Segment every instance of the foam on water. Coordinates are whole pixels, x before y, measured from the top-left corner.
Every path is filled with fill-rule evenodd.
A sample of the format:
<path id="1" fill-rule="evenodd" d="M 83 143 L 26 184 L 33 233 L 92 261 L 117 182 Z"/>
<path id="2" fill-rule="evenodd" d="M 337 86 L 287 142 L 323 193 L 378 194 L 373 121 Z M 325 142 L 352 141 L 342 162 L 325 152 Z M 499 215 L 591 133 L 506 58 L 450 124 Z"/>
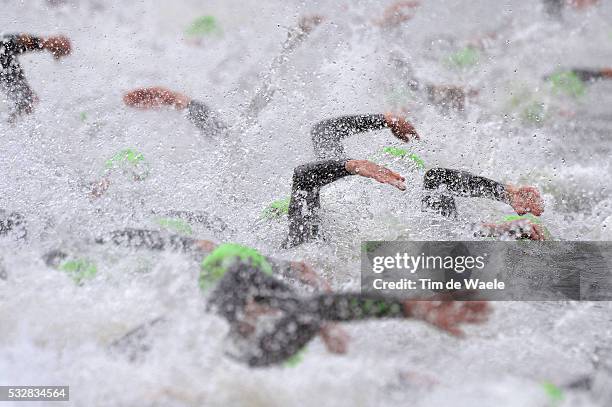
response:
<path id="1" fill-rule="evenodd" d="M 127 227 L 155 227 L 152 211 L 203 210 L 222 218 L 229 227 L 218 233 L 194 226 L 195 236 L 256 246 L 264 254 L 309 261 L 340 290 L 359 287 L 359 244 L 365 239 L 446 239 L 465 235 L 464 223 L 500 219 L 510 211 L 504 205 L 475 200 L 457 200 L 462 222 L 444 222 L 419 212 L 422 174 L 408 162 L 380 155 L 383 146 L 403 147 L 423 158 L 427 168 L 438 166 L 462 169 L 503 181 L 532 184 L 543 190 L 547 208 L 542 218 L 555 237 L 570 240 L 611 240 L 611 83 L 592 84 L 580 99 L 553 94 L 541 78 L 560 67 L 609 66 L 612 59 L 612 7 L 608 2 L 586 12 L 566 11 L 563 23 L 547 18 L 533 1 L 426 1 L 402 28 L 384 30 L 372 23 L 384 12 L 379 1 L 338 2 L 330 1 L 132 1 L 68 0 L 52 8 L 43 0 L 22 1 L 2 0 L 0 24 L 4 32 L 65 33 L 73 40 L 74 54 L 57 63 L 44 53 L 20 57 L 30 83 L 40 98 L 35 114 L 12 125 L 1 119 L 0 208 L 25 214 L 29 223 L 28 243 L 0 240 L 1 265 L 7 277 L 0 280 L 0 384 L 70 384 L 73 406 L 139 405 L 228 405 L 271 406 L 290 405 L 543 406 L 550 402 L 540 383 L 567 383 L 593 371 L 592 353 L 610 339 L 612 324 L 609 303 L 496 303 L 489 323 L 467 329 L 467 339 L 457 340 L 417 322 L 371 322 L 347 325 L 352 341 L 347 356 L 329 355 L 318 338 L 308 346 L 303 363 L 293 368 L 249 369 L 224 356 L 226 323 L 206 313 L 197 285 L 198 261 L 170 253 L 136 253 L 93 246 L 90 242 L 102 232 Z M 318 120 L 340 114 L 382 112 L 403 104 L 423 141 L 405 146 L 385 131 L 345 141 L 350 157 L 372 157 L 407 176 L 407 193 L 354 176 L 322 190 L 324 230 L 329 239 L 290 250 L 279 249 L 287 230 L 286 219 L 263 221 L 260 213 L 270 202 L 290 194 L 292 168 L 314 159 L 308 128 Z M 203 136 L 177 111 L 144 112 L 125 108 L 120 97 L 132 87 L 162 85 L 188 94 L 216 108 L 227 122 L 235 122 L 231 142 Z M 241 115 L 299 15 L 318 13 L 327 18 L 272 76 L 277 92 L 254 124 L 243 126 Z M 460 85 L 480 91 L 461 114 L 443 112 L 408 92 L 390 63 L 391 52 L 407 61 L 421 81 Z M 140 150 L 151 164 L 150 177 L 140 182 L 117 178 L 105 196 L 92 202 L 84 191 L 88 182 L 101 178 L 106 160 L 125 147 Z M 98 275 L 78 286 L 63 272 L 47 268 L 40 256 L 54 247 L 97 262 Z M 165 321 L 150 332 L 148 353 L 133 362 L 111 344 L 136 327 L 160 317 Z M 458 68 L 448 65 L 448 56 L 465 47 L 472 38 L 497 30 L 500 35 L 479 52 L 477 65 Z M 184 32 L 195 17 L 213 14 L 222 31 L 195 44 Z M 569 390 L 558 406 L 597 406 L 606 401 Z M 534 101 L 545 105 L 544 123 L 526 120 L 521 109 Z M 8 108 L 0 102 L 0 115 L 4 119 Z"/>

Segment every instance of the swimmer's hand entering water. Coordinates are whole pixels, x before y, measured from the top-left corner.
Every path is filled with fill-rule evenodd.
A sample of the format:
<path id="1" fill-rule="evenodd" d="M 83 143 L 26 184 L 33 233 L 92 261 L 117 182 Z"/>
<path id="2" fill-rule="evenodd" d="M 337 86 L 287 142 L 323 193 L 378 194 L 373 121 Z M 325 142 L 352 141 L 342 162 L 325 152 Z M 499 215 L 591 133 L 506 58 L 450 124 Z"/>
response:
<path id="1" fill-rule="evenodd" d="M 399 174 L 385 167 L 383 167 L 367 160 L 350 160 L 346 162 L 345 167 L 348 172 L 354 175 L 358 175 L 376 180 L 381 183 L 391 185 L 403 191 L 406 189 L 405 178 Z"/>
<path id="2" fill-rule="evenodd" d="M 405 142 L 409 142 L 413 139 L 419 140 L 420 138 L 414 127 L 406 120 L 400 115 L 388 112 L 384 114 L 385 121 L 387 125 L 391 130 L 395 137 Z"/>
<path id="3" fill-rule="evenodd" d="M 508 197 L 508 202 L 519 215 L 530 213 L 536 216 L 540 216 L 544 211 L 544 203 L 537 188 L 530 186 L 522 186 L 518 187 L 509 184 L 505 186 L 505 190 Z"/>
<path id="4" fill-rule="evenodd" d="M 70 54 L 72 50 L 71 43 L 68 37 L 58 35 L 60 36 L 50 36 L 42 40 L 42 48 L 50 52 L 55 59 L 58 60 L 61 58 Z"/>
<path id="5" fill-rule="evenodd" d="M 143 109 L 158 108 L 164 106 L 172 106 L 178 110 L 187 108 L 191 100 L 188 96 L 182 94 L 163 87 L 157 87 L 139 88 L 135 89 L 128 92 L 124 95 L 123 100 L 126 105 L 132 107 Z"/>
<path id="6" fill-rule="evenodd" d="M 320 335 L 328 351 L 332 353 L 339 354 L 343 354 L 347 352 L 348 344 L 350 338 L 347 332 L 337 324 L 327 323 L 323 325 L 320 331 Z"/>
<path id="7" fill-rule="evenodd" d="M 425 321 L 452 335 L 460 337 L 464 335 L 462 330 L 457 326 L 463 323 L 481 323 L 486 321 L 491 311 L 490 307 L 486 301 L 467 301 L 437 300 L 408 300 L 404 302 L 404 312 L 407 316 Z"/>

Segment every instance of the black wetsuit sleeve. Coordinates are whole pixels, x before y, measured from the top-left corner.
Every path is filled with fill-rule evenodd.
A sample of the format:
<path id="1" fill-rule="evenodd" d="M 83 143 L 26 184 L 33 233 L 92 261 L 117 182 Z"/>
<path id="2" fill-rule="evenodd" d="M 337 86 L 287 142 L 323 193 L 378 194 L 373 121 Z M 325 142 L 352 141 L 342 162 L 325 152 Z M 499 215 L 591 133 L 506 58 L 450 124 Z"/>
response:
<path id="1" fill-rule="evenodd" d="M 324 120 L 316 124 L 311 130 L 311 134 L 314 150 L 318 159 L 340 158 L 345 156 L 344 149 L 342 144 L 342 140 L 356 133 L 381 129 L 387 127 L 384 115 L 380 114 L 370 114 L 368 115 L 357 115 L 345 116 Z"/>
<path id="2" fill-rule="evenodd" d="M 197 128 L 208 135 L 217 135 L 227 131 L 227 125 L 221 121 L 216 112 L 212 110 L 205 104 L 196 100 L 192 100 L 187 107 L 187 117 Z"/>
<path id="3" fill-rule="evenodd" d="M 426 172 L 424 179 L 424 189 L 427 191 L 433 191 L 443 188 L 442 194 L 425 194 L 422 200 L 422 210 L 431 210 L 447 217 L 457 217 L 457 212 L 455 202 L 453 196 L 472 197 L 482 197 L 492 199 L 503 202 L 509 203 L 509 199 L 504 185 L 500 183 L 487 178 L 476 176 L 467 172 L 440 168 L 435 168 Z"/>
<path id="4" fill-rule="evenodd" d="M 282 362 L 299 352 L 303 347 L 319 333 L 325 322 L 330 321 L 349 321 L 369 319 L 394 318 L 407 318 L 401 302 L 375 295 L 342 293 L 344 294 L 326 294 L 304 300 L 295 304 L 292 312 L 288 312 L 274 325 L 274 329 L 258 337 L 256 346 L 247 358 L 247 363 L 252 366 L 264 366 Z"/>
<path id="5" fill-rule="evenodd" d="M 405 318 L 404 308 L 401 301 L 390 298 L 386 298 L 379 295 L 352 293 L 341 293 L 339 294 L 322 294 L 310 300 L 311 304 L 308 308 L 315 307 L 315 311 L 319 318 L 325 321 L 348 321 L 368 319 L 393 318 Z"/>
<path id="6" fill-rule="evenodd" d="M 0 71 L 0 87 L 6 94 L 13 105 L 10 110 L 11 115 L 19 114 L 31 110 L 34 102 L 34 94 L 27 81 L 23 70 L 17 59 L 17 55 L 30 51 L 42 49 L 42 39 L 37 37 L 30 37 L 30 41 L 27 47 L 19 38 L 19 35 L 7 35 L 0 38 L 0 63 L 2 68 Z"/>
<path id="7" fill-rule="evenodd" d="M 36 36 L 28 36 L 29 40 L 27 44 L 21 41 L 19 34 L 7 34 L 9 35 L 0 36 L 0 56 L 2 56 L 4 64 L 4 58 L 10 58 L 29 51 L 43 50 L 43 39 Z"/>
<path id="8" fill-rule="evenodd" d="M 295 168 L 293 176 L 292 192 L 288 211 L 289 219 L 289 237 L 283 246 L 290 247 L 300 244 L 318 236 L 318 217 L 317 212 L 320 206 L 320 188 L 333 182 L 341 178 L 351 175 L 346 169 L 346 164 L 350 159 L 344 159 L 342 160 L 329 160 L 319 161 L 299 166 Z"/>
<path id="9" fill-rule="evenodd" d="M 426 172 L 424 179 L 424 188 L 427 190 L 434 190 L 444 186 L 446 188 L 446 192 L 456 196 L 469 197 L 481 197 L 491 199 L 509 204 L 509 198 L 504 185 L 498 182 L 484 177 L 476 176 L 468 172 L 441 168 L 435 168 Z"/>
<path id="10" fill-rule="evenodd" d="M 581 81 L 586 82 L 593 81 L 605 78 L 606 76 L 601 70 L 587 69 L 573 69 L 572 71 Z"/>
<path id="11" fill-rule="evenodd" d="M 95 240 L 98 244 L 112 244 L 117 246 L 135 249 L 145 249 L 158 251 L 169 250 L 184 252 L 189 252 L 196 249 L 196 240 L 192 238 L 172 234 L 168 234 L 153 230 L 127 228 L 122 230 L 113 231 L 102 237 Z"/>

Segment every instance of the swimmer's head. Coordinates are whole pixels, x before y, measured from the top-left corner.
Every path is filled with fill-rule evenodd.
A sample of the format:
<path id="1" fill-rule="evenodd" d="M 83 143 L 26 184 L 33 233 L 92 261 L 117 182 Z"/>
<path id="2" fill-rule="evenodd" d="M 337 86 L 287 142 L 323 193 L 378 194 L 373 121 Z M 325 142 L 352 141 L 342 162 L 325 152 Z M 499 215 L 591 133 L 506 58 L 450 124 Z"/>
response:
<path id="1" fill-rule="evenodd" d="M 232 243 L 226 243 L 219 246 L 204 259 L 201 264 L 201 270 L 199 278 L 199 285 L 202 290 L 206 290 L 210 288 L 219 280 L 220 280 L 230 267 L 238 262 L 245 262 L 249 263 L 254 267 L 268 274 L 272 274 L 272 269 L 266 258 L 255 249 Z"/>
<path id="2" fill-rule="evenodd" d="M 119 169 L 121 171 L 125 174 L 131 175 L 136 181 L 141 181 L 148 177 L 150 169 L 148 162 L 144 159 L 144 155 L 136 150 L 128 149 L 124 149 L 114 155 L 106 161 L 106 166 L 107 170 Z"/>

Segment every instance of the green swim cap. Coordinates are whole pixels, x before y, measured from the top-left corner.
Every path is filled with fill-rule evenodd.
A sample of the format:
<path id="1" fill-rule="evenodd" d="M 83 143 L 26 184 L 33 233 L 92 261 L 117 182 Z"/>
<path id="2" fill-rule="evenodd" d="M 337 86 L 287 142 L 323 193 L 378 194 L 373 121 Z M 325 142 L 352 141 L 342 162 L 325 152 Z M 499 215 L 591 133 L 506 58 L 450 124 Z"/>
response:
<path id="1" fill-rule="evenodd" d="M 552 86 L 554 92 L 561 92 L 575 98 L 582 96 L 586 93 L 586 87 L 582 80 L 578 76 L 575 72 L 571 71 L 566 71 L 553 74 L 548 79 Z"/>
<path id="2" fill-rule="evenodd" d="M 206 290 L 212 287 L 236 261 L 250 262 L 255 267 L 267 274 L 272 275 L 272 268 L 264 256 L 260 254 L 257 250 L 252 248 L 233 243 L 226 243 L 220 245 L 207 256 L 201 263 L 201 270 L 199 278 L 199 285 L 202 290 Z"/>
<path id="3" fill-rule="evenodd" d="M 383 148 L 383 152 L 389 155 L 399 158 L 407 158 L 415 163 L 416 167 L 420 169 L 425 169 L 424 160 L 417 155 L 413 153 L 409 153 L 407 150 L 395 147 L 389 146 Z"/>
<path id="4" fill-rule="evenodd" d="M 562 389 L 552 383 L 548 382 L 541 383 L 543 388 L 546 393 L 553 402 L 559 402 L 563 400 L 564 396 Z"/>
<path id="5" fill-rule="evenodd" d="M 192 36 L 197 36 L 208 35 L 220 31 L 215 17 L 211 15 L 205 15 L 195 19 L 187 29 L 186 31 L 187 35 Z"/>
<path id="6" fill-rule="evenodd" d="M 285 197 L 287 198 L 280 199 L 273 202 L 265 208 L 262 212 L 262 217 L 269 220 L 280 217 L 284 215 L 288 214 L 290 201 L 290 197 Z"/>
<path id="7" fill-rule="evenodd" d="M 126 173 L 131 174 L 135 180 L 143 180 L 148 177 L 149 173 L 150 167 L 143 154 L 135 150 L 129 149 L 124 149 L 117 153 L 112 157 L 106 161 L 106 168 L 110 170 L 115 169 L 119 169 Z"/>
<path id="8" fill-rule="evenodd" d="M 299 364 L 304 361 L 304 355 L 306 351 L 306 348 L 304 348 L 299 351 L 287 359 L 286 360 L 283 364 L 284 367 L 288 367 L 291 368 L 295 367 Z"/>
<path id="9" fill-rule="evenodd" d="M 177 233 L 188 235 L 192 235 L 193 231 L 189 223 L 181 219 L 173 218 L 159 218 L 155 220 L 157 224 L 162 227 L 173 231 Z"/>
<path id="10" fill-rule="evenodd" d="M 464 68 L 472 66 L 477 64 L 479 60 L 479 53 L 477 49 L 473 47 L 466 47 L 452 54 L 448 58 L 448 62 L 452 65 L 459 68 Z"/>
<path id="11" fill-rule="evenodd" d="M 77 259 L 73 260 L 69 260 L 64 262 L 59 265 L 58 269 L 65 272 L 72 278 L 75 283 L 80 284 L 85 280 L 92 279 L 97 273 L 97 269 L 96 265 L 92 262 L 86 259 Z"/>

